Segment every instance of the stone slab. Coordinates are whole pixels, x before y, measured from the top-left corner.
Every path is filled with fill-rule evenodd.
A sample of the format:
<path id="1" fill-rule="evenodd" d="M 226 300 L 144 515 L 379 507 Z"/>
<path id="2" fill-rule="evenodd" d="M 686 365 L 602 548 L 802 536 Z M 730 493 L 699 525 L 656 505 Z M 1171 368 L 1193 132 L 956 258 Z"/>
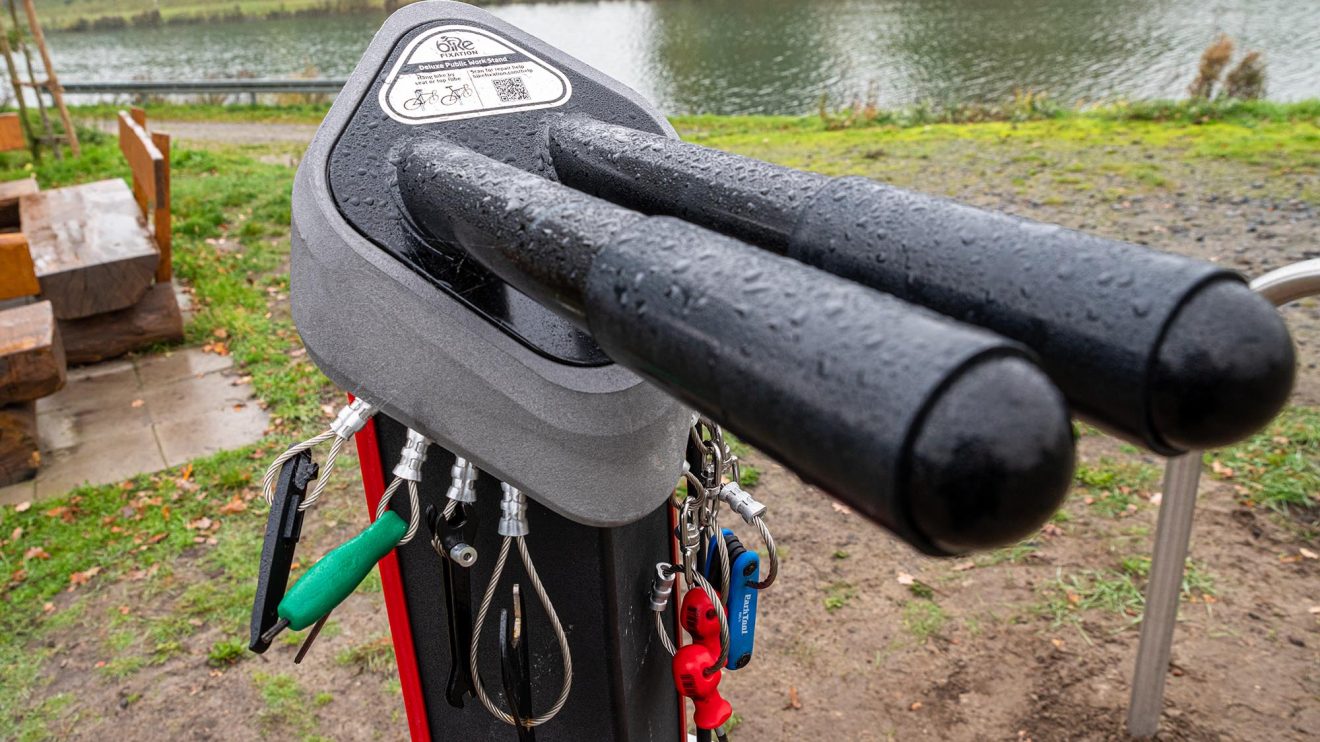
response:
<path id="1" fill-rule="evenodd" d="M 250 385 L 237 383 L 232 359 L 192 348 L 138 359 L 124 359 L 70 370 L 65 389 L 37 403 L 43 466 L 35 480 L 0 489 L 0 505 L 58 496 L 81 484 L 105 484 L 183 464 L 192 459 L 252 443 L 264 435 L 269 419 L 257 403 Z"/>

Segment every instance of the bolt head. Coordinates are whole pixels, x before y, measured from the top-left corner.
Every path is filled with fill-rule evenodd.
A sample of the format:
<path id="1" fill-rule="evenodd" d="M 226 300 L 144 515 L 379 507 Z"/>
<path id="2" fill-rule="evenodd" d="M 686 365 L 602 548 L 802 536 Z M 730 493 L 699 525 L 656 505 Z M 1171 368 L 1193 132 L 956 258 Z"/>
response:
<path id="1" fill-rule="evenodd" d="M 461 567 L 469 567 L 477 561 L 478 553 L 476 549 L 470 545 L 466 544 L 457 544 L 449 552 L 450 559 Z"/>

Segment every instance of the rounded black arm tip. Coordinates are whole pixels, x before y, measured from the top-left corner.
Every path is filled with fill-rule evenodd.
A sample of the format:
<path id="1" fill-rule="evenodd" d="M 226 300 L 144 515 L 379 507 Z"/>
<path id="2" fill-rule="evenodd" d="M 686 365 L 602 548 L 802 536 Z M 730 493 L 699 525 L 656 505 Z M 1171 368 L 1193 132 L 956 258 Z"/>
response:
<path id="1" fill-rule="evenodd" d="M 1215 448 L 1244 438 L 1266 425 L 1285 405 L 1292 387 L 1295 371 L 1295 353 L 1287 327 L 1275 307 L 1244 284 L 1229 279 L 1207 283 L 1187 300 L 1168 324 L 1152 366 L 1149 405 L 1152 429 L 1169 447 L 1185 450 Z"/>
<path id="2" fill-rule="evenodd" d="M 1030 534 L 1049 518 L 1062 501 L 1072 480 L 1074 457 L 1073 433 L 1062 396 L 1039 369 L 1019 357 L 1000 357 L 973 366 L 947 387 L 931 406 L 912 445 L 908 474 L 908 512 L 913 526 L 935 547 L 949 555 L 1009 544 Z"/>

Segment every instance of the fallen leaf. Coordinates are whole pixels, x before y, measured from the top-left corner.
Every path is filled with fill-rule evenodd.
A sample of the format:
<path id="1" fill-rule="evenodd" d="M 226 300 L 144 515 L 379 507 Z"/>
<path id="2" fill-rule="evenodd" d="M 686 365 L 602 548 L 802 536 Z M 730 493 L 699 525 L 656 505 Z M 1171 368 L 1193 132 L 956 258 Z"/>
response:
<path id="1" fill-rule="evenodd" d="M 1320 615 L 1320 605 L 1315 605 L 1317 606 L 1312 606 L 1308 609 L 1308 613 L 1318 615 Z"/>
<path id="2" fill-rule="evenodd" d="M 185 466 L 180 475 L 181 480 L 187 480 L 191 479 L 194 470 L 193 465 L 190 463 Z"/>
<path id="3" fill-rule="evenodd" d="M 786 710 L 800 710 L 802 707 L 796 686 L 790 686 L 788 692 L 788 704 L 783 708 Z"/>
<path id="4" fill-rule="evenodd" d="M 897 581 L 900 585 L 909 586 L 914 585 L 915 579 L 912 575 L 905 573 L 897 573 Z"/>
<path id="5" fill-rule="evenodd" d="M 75 572 L 70 575 L 70 585 L 69 590 L 73 590 L 79 585 L 86 584 L 89 580 L 97 575 L 102 569 L 98 566 L 94 566 L 80 572 Z"/>
<path id="6" fill-rule="evenodd" d="M 106 663 L 105 661 L 99 661 L 95 663 L 95 667 L 99 669 L 105 667 Z"/>
<path id="7" fill-rule="evenodd" d="M 43 612 L 48 613 L 54 612 L 55 608 L 54 604 L 50 602 L 46 602 L 43 606 Z"/>
<path id="8" fill-rule="evenodd" d="M 119 614 L 125 616 L 129 615 L 131 608 L 127 605 L 123 605 L 118 608 Z"/>
<path id="9" fill-rule="evenodd" d="M 1231 468 L 1225 465 L 1217 459 L 1214 459 L 1211 464 L 1211 469 L 1216 475 L 1226 479 L 1232 478 L 1234 475 L 1234 470 Z"/>
<path id="10" fill-rule="evenodd" d="M 1162 492 L 1156 492 L 1151 495 L 1149 502 L 1154 505 L 1159 505 L 1162 501 Z"/>
<path id="11" fill-rule="evenodd" d="M 219 514 L 233 514 L 246 511 L 248 507 L 246 502 L 241 497 L 236 495 L 233 499 L 218 508 Z"/>
<path id="12" fill-rule="evenodd" d="M 147 544 L 154 544 L 158 543 L 164 539 L 168 536 L 168 532 L 163 532 L 152 536 L 147 539 Z"/>
<path id="13" fill-rule="evenodd" d="M 917 701 L 912 703 L 909 707 L 911 711 L 919 711 L 923 706 L 923 702 Z"/>
<path id="14" fill-rule="evenodd" d="M 24 557 L 25 560 L 36 559 L 50 559 L 52 556 L 39 546 L 30 548 L 25 552 Z"/>
<path id="15" fill-rule="evenodd" d="M 207 530 L 211 528 L 212 524 L 212 520 L 208 517 L 203 517 L 187 523 L 187 528 L 198 530 Z"/>
<path id="16" fill-rule="evenodd" d="M 226 328 L 222 327 L 219 327 L 212 331 L 213 336 L 219 339 L 223 340 L 228 338 L 229 334 Z"/>
<path id="17" fill-rule="evenodd" d="M 966 561 L 955 565 L 952 567 L 953 571 L 967 571 L 975 568 L 977 564 L 973 561 Z"/>
<path id="18" fill-rule="evenodd" d="M 834 511 L 844 515 L 851 515 L 853 511 L 847 506 L 832 500 L 831 505 Z"/>
<path id="19" fill-rule="evenodd" d="M 10 541 L 13 542 L 17 542 L 22 536 L 25 530 L 21 527 L 17 527 L 12 531 Z"/>
<path id="20" fill-rule="evenodd" d="M 1300 547 L 1299 552 L 1303 558 L 1314 560 L 1320 559 L 1320 555 L 1313 551 L 1309 549 L 1304 547 Z"/>
<path id="21" fill-rule="evenodd" d="M 15 513 L 22 513 L 28 511 L 31 507 L 32 503 L 29 501 L 25 501 L 18 503 L 15 507 Z"/>
<path id="22" fill-rule="evenodd" d="M 1057 649 L 1062 649 L 1064 645 L 1064 640 L 1056 638 L 1051 639 L 1051 644 Z"/>
<path id="23" fill-rule="evenodd" d="M 74 514 L 71 508 L 67 506 L 58 506 L 44 511 L 44 515 L 51 517 L 56 517 L 60 518 L 66 522 L 71 523 L 74 521 Z"/>
<path id="24" fill-rule="evenodd" d="M 16 585 L 24 581 L 27 576 L 27 570 L 20 568 L 11 573 L 9 584 L 11 585 Z"/>
<path id="25" fill-rule="evenodd" d="M 145 403 L 143 399 L 136 399 L 131 402 L 131 408 L 141 408 Z"/>
<path id="26" fill-rule="evenodd" d="M 1041 533 L 1045 538 L 1050 538 L 1064 534 L 1063 531 L 1056 523 L 1047 523 L 1042 526 Z"/>

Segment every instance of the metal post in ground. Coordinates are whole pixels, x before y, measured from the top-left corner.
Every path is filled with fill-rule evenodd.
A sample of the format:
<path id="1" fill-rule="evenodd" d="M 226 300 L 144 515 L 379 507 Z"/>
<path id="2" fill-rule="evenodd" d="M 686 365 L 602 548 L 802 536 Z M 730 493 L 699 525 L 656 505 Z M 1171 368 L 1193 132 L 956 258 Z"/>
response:
<path id="1" fill-rule="evenodd" d="M 1127 720 L 1129 734 L 1135 737 L 1151 737 L 1157 732 L 1163 707 L 1164 690 L 1186 559 L 1188 552 L 1201 466 L 1201 452 L 1193 451 L 1170 460 L 1166 466 L 1163 497 L 1159 513 L 1153 554 Z M 1277 306 L 1320 293 L 1320 259 L 1299 262 L 1266 274 L 1252 282 L 1251 287 Z"/>

